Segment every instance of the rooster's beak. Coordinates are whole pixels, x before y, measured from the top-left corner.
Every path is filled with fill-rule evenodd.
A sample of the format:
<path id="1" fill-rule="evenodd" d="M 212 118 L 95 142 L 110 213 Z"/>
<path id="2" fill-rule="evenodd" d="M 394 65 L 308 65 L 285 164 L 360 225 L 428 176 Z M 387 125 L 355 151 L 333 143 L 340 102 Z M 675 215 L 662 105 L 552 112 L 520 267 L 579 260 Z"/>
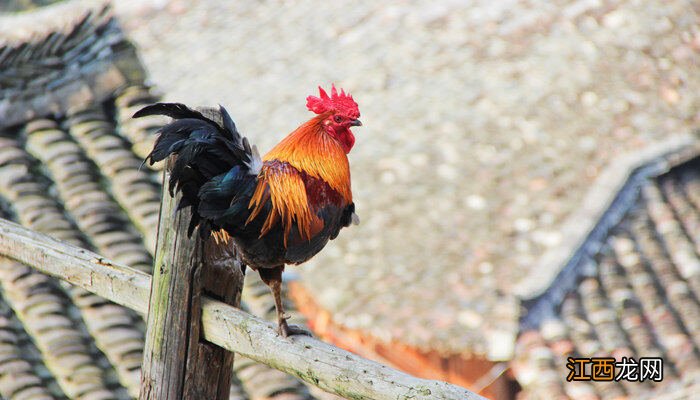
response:
<path id="1" fill-rule="evenodd" d="M 359 119 L 355 119 L 350 122 L 351 127 L 352 126 L 362 126 L 362 124 L 360 120 Z"/>

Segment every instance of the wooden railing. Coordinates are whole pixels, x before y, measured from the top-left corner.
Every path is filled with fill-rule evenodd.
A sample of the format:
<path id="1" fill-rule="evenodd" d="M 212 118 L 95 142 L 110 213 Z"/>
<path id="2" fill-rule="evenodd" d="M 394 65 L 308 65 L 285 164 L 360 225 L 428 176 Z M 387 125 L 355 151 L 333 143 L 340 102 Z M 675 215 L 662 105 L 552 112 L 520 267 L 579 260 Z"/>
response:
<path id="1" fill-rule="evenodd" d="M 196 319 L 186 322 L 191 326 L 185 339 L 197 346 L 204 342 L 215 345 L 213 351 L 219 348 L 242 355 L 299 378 L 326 391 L 351 399 L 421 400 L 436 399 L 482 399 L 482 397 L 463 388 L 444 382 L 417 378 L 387 366 L 366 359 L 313 338 L 304 336 L 280 337 L 272 324 L 203 293 L 199 298 L 189 302 L 195 310 L 185 310 Z M 176 240 L 181 250 L 187 240 L 199 240 L 171 234 L 159 242 L 155 277 L 112 261 L 86 250 L 65 243 L 5 220 L 0 220 L 0 254 L 31 266 L 44 273 L 66 281 L 133 310 L 146 317 L 149 312 L 149 298 L 163 303 L 168 290 L 151 293 L 153 279 L 173 279 L 173 271 L 159 270 L 165 265 L 164 258 L 170 257 L 174 263 L 178 262 L 165 244 Z M 163 321 L 156 322 L 153 310 L 149 319 L 143 373 L 150 377 L 141 385 L 150 385 L 146 390 L 142 387 L 141 398 L 166 399 L 196 399 L 197 394 L 186 388 L 195 379 L 211 379 L 211 368 L 219 368 L 230 375 L 225 366 L 232 361 L 223 359 L 220 364 L 201 366 L 207 373 L 185 372 L 185 363 L 189 356 L 184 354 L 169 354 L 180 350 L 161 344 L 175 339 L 161 336 L 179 334 L 163 328 Z M 163 218 L 168 215 L 173 218 L 172 208 L 173 200 L 165 193 L 160 230 L 167 226 Z M 161 364 L 168 360 L 180 360 L 182 372 L 179 378 Z M 227 393 L 213 389 L 212 399 L 223 398 Z M 175 383 L 164 389 L 169 378 Z M 197 361 L 201 354 L 192 356 Z M 167 283 L 159 281 L 158 285 Z"/>

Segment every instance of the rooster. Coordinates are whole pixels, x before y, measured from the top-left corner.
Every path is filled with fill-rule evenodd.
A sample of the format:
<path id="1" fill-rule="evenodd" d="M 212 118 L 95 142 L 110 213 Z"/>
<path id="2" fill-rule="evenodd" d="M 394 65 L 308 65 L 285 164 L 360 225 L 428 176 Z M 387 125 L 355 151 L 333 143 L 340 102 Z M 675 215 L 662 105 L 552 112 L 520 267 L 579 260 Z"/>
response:
<path id="1" fill-rule="evenodd" d="M 279 334 L 285 336 L 308 333 L 296 325 L 288 325 L 281 298 L 282 273 L 286 265 L 304 263 L 323 249 L 329 240 L 335 239 L 342 228 L 359 222 L 352 197 L 349 162 L 347 156 L 356 141 L 350 127 L 361 126 L 359 108 L 351 95 L 332 86 L 330 96 L 319 86 L 319 96 L 307 96 L 307 108 L 317 115 L 301 125 L 261 158 L 255 146 L 240 134 L 225 108 L 195 110 L 178 103 L 158 103 L 147 106 L 134 114 L 134 118 L 152 115 L 170 116 L 174 120 L 161 128 L 153 149 L 146 159 L 151 165 L 172 155 L 177 155 L 169 180 L 169 193 L 182 192 L 178 209 L 193 208 L 188 235 L 197 229 L 203 239 L 213 235 L 219 243 L 232 243 L 243 265 L 257 271 L 271 290 L 275 302 Z"/>

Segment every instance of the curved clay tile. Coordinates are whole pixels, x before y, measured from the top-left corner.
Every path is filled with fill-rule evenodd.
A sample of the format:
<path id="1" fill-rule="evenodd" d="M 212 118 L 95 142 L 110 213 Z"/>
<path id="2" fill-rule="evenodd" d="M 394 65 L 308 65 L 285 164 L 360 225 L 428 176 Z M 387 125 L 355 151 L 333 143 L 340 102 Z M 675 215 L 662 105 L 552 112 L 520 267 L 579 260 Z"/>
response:
<path id="1" fill-rule="evenodd" d="M 511 364 L 515 376 L 523 388 L 521 399 L 564 399 L 568 398 L 559 375 L 566 372 L 556 369 L 554 361 L 554 355 L 543 339 L 539 332 L 534 330 L 521 333 L 518 339 L 516 355 Z M 594 399 L 591 397 L 580 397 L 584 399 Z"/>
<path id="2" fill-rule="evenodd" d="M 53 377 L 41 370 L 39 351 L 28 337 L 21 324 L 3 296 L 0 300 L 0 397 L 9 399 L 22 398 L 34 400 L 48 400 L 63 397 L 63 393 L 57 385 Z"/>
<path id="3" fill-rule="evenodd" d="M 657 231 L 651 225 L 646 215 L 640 215 L 639 220 L 632 223 L 631 232 L 638 246 L 638 250 L 649 268 L 654 274 L 662 295 L 673 309 L 674 314 L 678 316 L 683 325 L 684 330 L 694 342 L 696 348 L 700 348 L 700 307 L 693 292 L 686 279 L 684 279 L 669 258 L 668 254 L 656 237 Z"/>
<path id="4" fill-rule="evenodd" d="M 17 140 L 6 138 L 2 140 L 2 152 L 13 151 L 17 157 L 0 166 L 0 193 L 11 201 L 20 222 L 30 228 L 84 248 L 90 248 L 85 238 L 73 225 L 58 202 L 49 195 L 50 190 L 46 180 L 37 176 L 30 157 L 26 152 L 17 153 L 21 148 Z M 79 309 L 88 332 L 94 337 L 97 347 L 104 352 L 116 370 L 120 381 L 133 394 L 138 393 L 140 363 L 142 358 L 143 338 L 142 330 L 138 328 L 139 317 L 132 311 L 116 305 L 82 289 L 65 285 L 71 299 Z M 42 218 L 34 218 L 37 207 L 41 210 Z M 34 207 L 24 206 L 28 201 Z M 36 272 L 36 276 L 44 276 Z"/>
<path id="5" fill-rule="evenodd" d="M 636 356 L 622 327 L 622 323 L 617 312 L 607 294 L 605 287 L 602 283 L 600 277 L 588 277 L 579 284 L 578 291 L 584 317 L 590 323 L 593 333 L 602 346 L 601 356 L 611 356 L 616 358 Z M 607 388 L 609 392 L 604 397 L 613 397 L 625 392 L 632 397 L 636 397 L 643 391 L 651 389 L 647 382 L 634 382 L 622 381 L 611 385 L 612 386 L 620 385 L 623 387 Z"/>
<path id="6" fill-rule="evenodd" d="M 131 267 L 147 272 L 151 272 L 153 259 L 143 246 L 142 239 L 135 230 L 122 209 L 103 187 L 100 176 L 94 165 L 85 155 L 81 147 L 56 125 L 50 128 L 36 129 L 34 123 L 26 125 L 27 137 L 27 150 L 44 164 L 55 183 L 62 201 L 66 204 L 67 211 L 73 216 L 79 228 L 89 236 L 100 253 L 116 261 L 127 263 L 127 258 Z M 46 124 L 45 119 L 41 124 Z"/>
<path id="7" fill-rule="evenodd" d="M 654 224 L 664 246 L 668 249 L 668 253 L 675 266 L 683 278 L 695 283 L 700 276 L 700 256 L 696 252 L 695 246 L 684 229 L 669 205 L 665 200 L 659 188 L 654 184 L 649 184 L 644 187 L 642 191 L 650 219 Z M 700 297 L 700 291 L 695 294 Z"/>
<path id="8" fill-rule="evenodd" d="M 249 400 L 249 398 L 245 392 L 242 384 L 235 374 L 235 372 L 232 377 L 231 386 L 229 396 L 229 400 Z"/>
<path id="9" fill-rule="evenodd" d="M 152 255 L 155 251 L 160 202 L 160 185 L 156 184 L 153 176 L 148 168 L 141 168 L 142 161 L 136 157 L 122 137 L 115 134 L 115 128 L 101 107 L 96 106 L 71 112 L 68 119 L 69 132 L 85 151 L 90 160 L 98 166 L 101 172 L 108 180 L 111 193 L 132 222 L 142 235 L 144 243 Z"/>
<path id="10" fill-rule="evenodd" d="M 602 341 L 603 349 L 606 353 L 611 354 L 617 351 L 625 351 L 631 354 L 631 350 L 627 346 L 627 341 L 625 335 L 620 326 L 613 308 L 604 295 L 601 289 L 599 281 L 594 277 L 584 279 L 579 285 L 579 291 L 583 310 L 591 324 L 595 335 L 600 338 L 605 338 Z"/>
<path id="11" fill-rule="evenodd" d="M 555 355 L 554 360 L 558 371 L 564 371 L 569 372 L 566 366 L 569 357 L 579 357 L 573 342 L 569 336 L 569 327 L 560 319 L 552 319 L 547 321 L 541 326 L 540 333 L 547 344 Z M 573 399 L 591 399 L 598 398 L 595 388 L 590 382 L 582 381 L 564 382 L 564 389 L 568 396 Z"/>
<path id="12" fill-rule="evenodd" d="M 46 276 L 39 273 L 24 265 L 2 257 L 0 261 L 0 280 L 4 294 L 41 352 L 44 363 L 51 372 L 65 394 L 71 398 L 78 398 L 87 394 L 105 399 L 118 399 L 127 397 L 125 392 L 119 393 L 119 389 L 110 378 L 109 369 L 97 366 L 103 364 L 99 360 L 100 354 L 91 351 L 88 338 L 79 327 L 79 323 L 71 317 L 70 300 L 65 296 L 57 282 Z"/>
<path id="13" fill-rule="evenodd" d="M 150 116 L 136 119 L 132 118 L 133 114 L 144 106 L 155 103 L 158 99 L 148 88 L 142 85 L 135 85 L 126 88 L 117 95 L 114 102 L 117 122 L 119 126 L 121 135 L 130 141 L 132 151 L 142 159 L 145 159 L 152 149 L 154 143 L 156 131 L 162 126 L 166 120 L 160 116 Z M 148 167 L 160 170 L 163 164 L 159 163 Z"/>
<path id="14" fill-rule="evenodd" d="M 581 294 L 576 293 L 567 297 L 562 307 L 562 316 L 569 329 L 573 343 L 579 356 L 594 357 L 607 357 L 610 353 L 606 353 L 601 344 L 604 339 L 597 336 L 593 325 L 590 321 L 582 302 Z M 600 399 L 623 398 L 626 392 L 622 385 L 617 382 L 610 382 L 605 385 L 593 385 Z"/>
<path id="15" fill-rule="evenodd" d="M 641 306 L 641 302 L 630 285 L 621 266 L 615 262 L 614 257 L 607 250 L 599 262 L 599 278 L 612 307 L 617 311 L 621 325 L 625 331 L 634 352 L 638 354 L 643 353 L 650 357 L 664 357 L 664 353 L 659 347 L 651 327 L 647 322 Z"/>
<path id="16" fill-rule="evenodd" d="M 71 318 L 70 304 L 54 280 L 12 260 L 0 257 L 0 275 L 4 296 L 16 309 L 19 316 L 41 350 L 41 356 L 50 370 L 58 378 L 59 389 L 52 377 L 43 372 L 37 357 L 32 355 L 40 352 L 22 336 L 24 332 L 15 321 L 14 314 L 4 301 L 0 305 L 0 377 L 0 393 L 4 399 L 51 399 L 64 396 L 62 390 L 68 394 L 76 392 L 91 397 L 107 399 L 125 397 L 114 392 L 115 384 L 109 377 L 110 372 L 93 366 L 103 356 L 90 350 L 87 339 L 79 328 L 80 322 Z"/>
<path id="17" fill-rule="evenodd" d="M 655 277 L 645 266 L 642 258 L 635 248 L 632 238 L 626 234 L 620 233 L 614 237 L 612 244 L 617 262 L 623 268 L 636 295 L 640 300 L 645 317 L 656 333 L 656 340 L 664 351 L 667 368 L 673 368 L 681 375 L 686 371 L 697 369 L 700 364 L 700 359 L 693 349 L 693 344 L 686 336 L 682 325 L 659 291 Z"/>
<path id="18" fill-rule="evenodd" d="M 695 234 L 700 231 L 700 208 L 696 208 L 693 203 L 692 195 L 700 196 L 699 192 L 694 194 L 692 190 L 686 191 L 681 176 L 676 179 L 668 178 L 660 180 L 659 187 L 675 215 L 676 215 L 681 226 L 689 240 L 694 244 L 697 251 L 700 255 L 700 234 Z"/>

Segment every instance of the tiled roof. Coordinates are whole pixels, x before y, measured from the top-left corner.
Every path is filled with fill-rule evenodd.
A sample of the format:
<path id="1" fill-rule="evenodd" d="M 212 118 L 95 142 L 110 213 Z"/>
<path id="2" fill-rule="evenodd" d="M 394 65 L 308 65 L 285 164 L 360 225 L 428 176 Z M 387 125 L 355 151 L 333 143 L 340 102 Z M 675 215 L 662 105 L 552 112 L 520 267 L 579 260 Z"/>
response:
<path id="1" fill-rule="evenodd" d="M 517 330 L 518 302 L 501 298 L 526 276 L 539 274 L 539 255 L 567 239 L 561 223 L 579 207 L 588 186 L 621 154 L 640 151 L 672 133 L 686 132 L 699 123 L 700 74 L 694 73 L 700 60 L 697 9 L 685 0 L 565 1 L 549 2 L 475 0 L 467 1 L 344 1 L 325 4 L 287 2 L 119 1 L 126 25 L 155 81 L 170 100 L 194 104 L 227 106 L 242 131 L 264 152 L 309 116 L 303 99 L 318 84 L 341 84 L 360 104 L 364 126 L 356 131 L 357 143 L 350 155 L 354 198 L 362 223 L 345 231 L 310 262 L 297 268 L 306 294 L 331 315 L 335 324 L 389 344 L 400 343 L 443 354 L 508 358 Z M 503 310 L 496 319 L 491 309 Z"/>
<path id="2" fill-rule="evenodd" d="M 143 82 L 145 75 L 140 63 L 131 61 L 136 60 L 134 48 L 126 41 L 116 21 L 111 17 L 108 7 L 85 15 L 84 10 L 69 3 L 48 7 L 55 12 L 49 13 L 45 8 L 35 21 L 26 13 L 16 19 L 11 16 L 0 16 L 1 29 L 0 46 L 0 126 L 11 126 L 48 113 L 61 113 L 72 107 L 81 106 L 94 102 L 98 103 L 111 95 L 116 88 L 123 88 L 137 82 Z M 8 30 L 17 25 L 21 21 L 20 27 L 36 29 L 42 29 L 41 33 L 30 35 L 24 40 L 16 40 Z M 60 29 L 53 20 L 64 21 L 71 15 L 69 29 Z M 42 24 L 58 28 L 52 31 Z M 75 15 L 84 17 L 77 19 Z"/>
<path id="3" fill-rule="evenodd" d="M 631 195 L 631 202 L 624 210 L 623 218 L 610 229 L 593 251 L 583 255 L 562 273 L 574 277 L 569 280 L 555 280 L 547 292 L 527 304 L 530 312 L 523 320 L 524 331 L 520 334 L 512 366 L 515 377 L 524 389 L 520 396 L 525 399 L 554 398 L 558 399 L 669 398 L 688 398 L 700 389 L 700 157 L 695 150 L 696 157 L 684 161 L 658 176 L 649 178 L 627 189 Z M 567 357 L 614 357 L 619 361 L 623 357 L 661 357 L 665 360 L 663 382 L 565 382 L 568 371 L 566 364 Z"/>
<path id="4" fill-rule="evenodd" d="M 144 75 L 133 48 L 124 36 L 108 8 L 84 16 L 73 14 L 73 24 L 31 38 L 28 42 L 12 42 L 0 48 L 0 215 L 11 218 L 30 228 L 87 249 L 146 272 L 152 268 L 161 190 L 159 173 L 141 165 L 162 120 L 158 118 L 130 119 L 137 109 L 158 99 L 144 83 Z M 10 259 L 0 257 L 0 398 L 15 399 L 122 399 L 137 396 L 144 338 L 144 320 L 132 311 L 35 271 Z M 295 378 L 237 356 L 231 399 L 275 399 L 296 400 L 313 399 L 307 387 Z M 265 286 L 253 277 L 248 277 L 243 297 L 244 307 L 265 316 L 274 306 Z"/>

